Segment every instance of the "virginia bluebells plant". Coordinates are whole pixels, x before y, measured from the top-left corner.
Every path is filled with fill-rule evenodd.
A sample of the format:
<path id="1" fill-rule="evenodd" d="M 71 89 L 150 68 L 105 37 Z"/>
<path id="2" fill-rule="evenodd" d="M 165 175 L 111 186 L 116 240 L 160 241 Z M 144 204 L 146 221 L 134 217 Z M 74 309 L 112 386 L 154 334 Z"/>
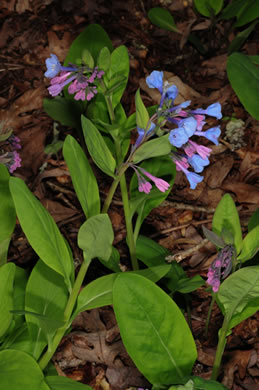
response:
<path id="1" fill-rule="evenodd" d="M 190 104 L 190 100 L 175 106 L 174 101 L 178 94 L 178 88 L 174 85 L 170 85 L 167 81 L 163 82 L 163 72 L 159 71 L 154 71 L 146 78 L 146 82 L 149 87 L 158 89 L 161 94 L 161 100 L 156 114 L 151 118 L 152 122 L 149 125 L 147 131 L 138 128 L 139 136 L 134 147 L 138 147 L 143 140 L 155 134 L 157 128 L 162 128 L 167 122 L 175 127 L 170 130 L 169 141 L 174 148 L 171 154 L 172 161 L 176 164 L 176 170 L 184 172 L 190 184 L 191 189 L 195 189 L 198 183 L 203 180 L 203 176 L 197 174 L 202 172 L 205 166 L 209 165 L 209 157 L 212 150 L 205 146 L 199 144 L 192 139 L 193 136 L 197 136 L 204 137 L 218 146 L 218 138 L 221 132 L 219 126 L 202 131 L 203 127 L 206 123 L 205 119 L 205 115 L 209 115 L 221 120 L 222 116 L 220 103 L 215 103 L 204 109 L 199 108 L 194 110 L 186 109 Z M 147 187 L 140 186 L 144 191 Z M 194 171 L 189 171 L 190 167 Z"/>
<path id="2" fill-rule="evenodd" d="M 217 257 L 216 257 L 211 265 L 208 270 L 207 278 L 207 283 L 212 286 L 212 288 L 213 292 L 217 292 L 219 289 L 221 279 L 225 279 L 230 273 L 232 269 L 232 260 L 234 253 L 235 249 L 234 249 L 233 245 L 227 245 L 219 251 Z"/>
<path id="3" fill-rule="evenodd" d="M 55 96 L 59 95 L 65 86 L 69 84 L 68 89 L 69 94 L 75 94 L 74 97 L 75 100 L 89 101 L 94 97 L 97 92 L 96 80 L 101 79 L 104 73 L 104 72 L 96 67 L 92 69 L 87 66 L 82 66 L 78 67 L 74 65 L 67 67 L 61 66 L 60 62 L 55 54 L 51 54 L 50 58 L 46 59 L 46 64 L 47 70 L 44 75 L 51 80 L 50 82 L 51 84 L 48 90 L 51 96 Z"/>

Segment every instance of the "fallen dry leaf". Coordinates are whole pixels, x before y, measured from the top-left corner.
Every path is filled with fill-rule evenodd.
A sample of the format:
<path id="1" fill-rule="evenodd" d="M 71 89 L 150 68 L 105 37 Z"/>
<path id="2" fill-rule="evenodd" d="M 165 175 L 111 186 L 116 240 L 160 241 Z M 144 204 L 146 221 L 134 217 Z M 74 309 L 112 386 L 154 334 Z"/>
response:
<path id="1" fill-rule="evenodd" d="M 224 377 L 222 383 L 223 384 L 229 389 L 231 389 L 233 385 L 234 379 L 234 374 L 236 370 L 238 370 L 240 378 L 243 379 L 245 378 L 248 362 L 249 362 L 252 351 L 253 350 L 237 350 L 227 354 L 229 358 L 228 362 L 224 365 Z"/>
<path id="2" fill-rule="evenodd" d="M 44 198 L 41 201 L 43 205 L 49 212 L 57 223 L 66 219 L 78 213 L 78 211 L 64 206 L 61 203 Z"/>
<path id="3" fill-rule="evenodd" d="M 230 182 L 223 183 L 222 188 L 222 189 L 235 193 L 236 196 L 239 203 L 246 203 L 259 204 L 259 189 L 258 189 L 253 185 L 248 184 L 240 182 L 230 183 Z"/>
<path id="4" fill-rule="evenodd" d="M 204 173 L 204 180 L 210 188 L 215 189 L 215 188 L 219 188 L 230 171 L 233 166 L 234 162 L 234 159 L 232 155 L 226 156 L 224 154 L 224 158 L 223 158 L 208 166 Z"/>

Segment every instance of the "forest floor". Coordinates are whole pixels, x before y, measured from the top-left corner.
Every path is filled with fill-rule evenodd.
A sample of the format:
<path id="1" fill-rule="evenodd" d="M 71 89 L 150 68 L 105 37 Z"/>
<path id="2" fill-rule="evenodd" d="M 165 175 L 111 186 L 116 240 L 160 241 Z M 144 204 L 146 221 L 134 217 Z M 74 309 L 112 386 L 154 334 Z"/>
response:
<path id="1" fill-rule="evenodd" d="M 213 213 L 222 196 L 230 192 L 238 207 L 243 235 L 247 234 L 247 222 L 259 204 L 259 123 L 246 112 L 230 85 L 226 72 L 227 46 L 234 35 L 225 37 L 223 24 L 218 23 L 212 31 L 209 20 L 196 14 L 187 1 L 132 0 L 128 1 L 116 0 L 109 2 L 102 0 L 35 0 L 2 0 L 0 11 L 0 85 L 0 119 L 5 126 L 12 127 L 14 132 L 21 140 L 21 150 L 22 166 L 13 174 L 23 179 L 52 215 L 73 249 L 75 258 L 82 258 L 75 243 L 78 230 L 84 219 L 82 211 L 74 193 L 70 176 L 61 152 L 50 156 L 44 152 L 45 147 L 53 141 L 54 128 L 58 129 L 59 139 L 63 141 L 67 134 L 73 134 L 73 130 L 55 123 L 43 110 L 43 98 L 48 96 L 48 80 L 44 78 L 45 60 L 51 53 L 55 53 L 62 63 L 72 42 L 85 27 L 92 23 L 99 23 L 106 31 L 115 46 L 126 45 L 130 58 L 130 77 L 123 103 L 128 115 L 134 112 L 135 91 L 141 86 L 143 100 L 148 106 L 156 103 L 156 95 L 145 87 L 145 77 L 155 70 L 165 71 L 166 79 L 177 83 L 184 99 L 204 107 L 215 102 L 221 102 L 222 112 L 220 145 L 212 147 L 211 163 L 205 170 L 204 181 L 192 191 L 183 173 L 178 173 L 171 193 L 166 202 L 151 212 L 140 232 L 152 238 L 172 253 L 182 255 L 181 264 L 189 276 L 200 275 L 206 279 L 207 271 L 217 252 L 212 243 L 196 248 L 203 239 L 202 224 L 210 229 Z M 74 321 L 72 334 L 66 336 L 55 356 L 55 362 L 59 373 L 91 385 L 96 390 L 125 389 L 131 386 L 151 388 L 127 355 L 121 343 L 112 308 L 107 307 L 83 313 Z M 259 388 L 259 341 L 258 337 L 259 317 L 258 313 L 234 328 L 228 339 L 220 380 L 227 388 L 235 390 L 255 390 Z M 217 334 L 222 322 L 221 311 L 214 305 L 208 339 L 203 333 L 210 302 L 210 294 L 204 285 L 191 295 L 191 313 L 192 329 L 198 350 L 198 359 L 193 373 L 205 378 L 210 378 L 217 342 Z M 163 6 L 173 13 L 178 28 L 183 31 L 196 31 L 208 53 L 203 56 L 180 35 L 154 26 L 147 17 L 148 10 L 156 6 Z M 37 258 L 23 234 L 18 221 L 10 250 L 10 260 L 21 266 L 32 266 Z M 127 264 L 126 233 L 121 203 L 116 198 L 109 212 L 115 231 L 115 244 L 119 249 L 122 258 Z M 259 51 L 259 32 L 254 31 L 241 50 L 250 55 L 256 55 Z M 108 271 L 101 265 L 94 264 L 90 271 L 90 279 L 103 275 Z M 95 171 L 103 195 L 107 193 L 109 184 L 100 171 Z M 232 117 L 238 119 L 241 127 L 231 132 L 228 126 Z M 115 363 L 112 344 L 116 343 L 119 357 Z M 88 347 L 92 344 L 91 355 Z M 186 257 L 186 250 L 191 250 Z"/>

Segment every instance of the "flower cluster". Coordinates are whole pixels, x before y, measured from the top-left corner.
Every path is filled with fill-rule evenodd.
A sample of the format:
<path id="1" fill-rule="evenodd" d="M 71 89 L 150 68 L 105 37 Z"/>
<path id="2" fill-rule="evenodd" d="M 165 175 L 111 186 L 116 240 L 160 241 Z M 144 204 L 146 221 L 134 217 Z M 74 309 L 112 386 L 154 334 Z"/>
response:
<path id="1" fill-rule="evenodd" d="M 5 164 L 8 169 L 10 173 L 12 173 L 19 167 L 21 167 L 21 159 L 19 154 L 17 150 L 21 149 L 20 140 L 18 137 L 11 134 L 5 141 L 1 143 L 0 156 L 0 163 Z"/>
<path id="2" fill-rule="evenodd" d="M 221 105 L 217 103 L 211 105 L 206 109 L 187 110 L 186 108 L 190 105 L 190 101 L 186 101 L 178 105 L 174 105 L 174 101 L 178 94 L 178 88 L 174 85 L 170 85 L 167 81 L 163 82 L 163 72 L 159 71 L 154 71 L 146 78 L 146 82 L 149 87 L 158 89 L 161 94 L 160 104 L 156 114 L 152 117 L 152 121 L 149 125 L 148 129 L 142 129 L 138 128 L 139 135 L 136 142 L 135 147 L 138 147 L 141 142 L 146 138 L 152 136 L 158 128 L 162 128 L 167 122 L 174 126 L 169 135 L 169 141 L 174 148 L 171 155 L 172 160 L 176 165 L 176 170 L 184 172 L 190 184 L 191 189 L 195 189 L 198 183 L 203 180 L 203 176 L 197 174 L 202 172 L 205 166 L 209 165 L 209 156 L 212 150 L 195 142 L 192 138 L 194 136 L 205 137 L 218 146 L 218 138 L 221 132 L 219 126 L 211 128 L 205 131 L 202 130 L 204 125 L 206 124 L 205 115 L 213 116 L 218 119 L 222 119 L 221 109 Z M 154 122 L 155 118 L 158 121 L 156 126 Z M 191 167 L 193 171 L 187 170 Z"/>
<path id="3" fill-rule="evenodd" d="M 220 250 L 217 256 L 214 260 L 211 266 L 209 267 L 207 275 L 207 283 L 212 286 L 212 288 L 213 292 L 217 292 L 219 289 L 221 277 L 223 279 L 227 277 L 230 273 L 232 269 L 232 258 L 234 254 L 235 249 L 234 249 L 233 245 L 226 245 L 225 247 Z"/>
<path id="4" fill-rule="evenodd" d="M 86 66 L 78 67 L 73 65 L 69 67 L 61 66 L 60 62 L 55 54 L 51 54 L 50 58 L 46 59 L 46 64 L 47 70 L 44 75 L 46 77 L 51 79 L 51 84 L 48 90 L 51 96 L 58 96 L 65 86 L 69 84 L 68 89 L 69 94 L 75 94 L 73 99 L 77 100 L 88 101 L 92 99 L 97 92 L 97 88 L 95 84 L 96 79 L 101 79 L 104 73 L 96 67 L 92 69 Z"/>

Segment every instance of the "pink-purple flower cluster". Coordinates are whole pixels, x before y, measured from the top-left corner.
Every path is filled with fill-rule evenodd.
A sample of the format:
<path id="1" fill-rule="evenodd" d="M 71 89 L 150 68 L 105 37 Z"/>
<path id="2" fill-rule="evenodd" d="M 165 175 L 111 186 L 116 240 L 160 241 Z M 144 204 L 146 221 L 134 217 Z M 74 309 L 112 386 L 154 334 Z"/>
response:
<path id="1" fill-rule="evenodd" d="M 204 137 L 217 145 L 221 131 L 219 126 L 211 128 L 205 131 L 202 130 L 204 125 L 206 124 L 205 115 L 209 115 L 218 119 L 222 118 L 220 103 L 211 104 L 207 109 L 201 109 L 189 110 L 185 109 L 190 105 L 190 100 L 174 106 L 174 101 L 178 94 L 178 88 L 174 85 L 170 85 L 167 81 L 163 82 L 163 72 L 157 71 L 153 71 L 146 79 L 147 85 L 151 88 L 157 88 L 161 94 L 161 100 L 156 115 L 152 117 L 153 121 L 148 130 L 138 129 L 139 136 L 136 142 L 135 146 L 137 146 L 143 141 L 144 137 L 149 137 L 154 134 L 156 129 L 168 122 L 176 127 L 170 131 L 169 137 L 169 141 L 176 150 L 173 150 L 171 156 L 172 160 L 176 165 L 176 170 L 184 172 L 190 184 L 191 189 L 195 189 L 198 183 L 202 181 L 204 177 L 197 174 L 202 172 L 205 166 L 209 165 L 209 157 L 212 150 L 209 148 L 199 144 L 190 138 L 194 136 Z M 154 123 L 154 118 L 157 119 L 157 128 Z M 193 169 L 190 172 L 189 168 Z"/>
<path id="2" fill-rule="evenodd" d="M 10 173 L 12 173 L 19 167 L 21 167 L 21 158 L 17 150 L 21 149 L 20 140 L 18 137 L 12 134 L 2 143 L 0 153 L 0 163 L 5 164 L 8 169 Z M 10 150 L 7 151 L 5 150 L 5 146 Z"/>
<path id="3" fill-rule="evenodd" d="M 73 65 L 69 67 L 61 66 L 60 62 L 55 54 L 51 54 L 50 58 L 46 59 L 47 70 L 44 75 L 46 77 L 51 79 L 50 83 L 51 85 L 47 88 L 51 96 L 55 96 L 59 95 L 65 86 L 68 85 L 68 92 L 71 94 L 75 94 L 74 97 L 75 100 L 90 101 L 94 96 L 97 92 L 97 88 L 95 84 L 96 80 L 101 79 L 104 73 L 104 72 L 96 67 L 92 69 L 86 66 L 78 67 Z"/>
<path id="4" fill-rule="evenodd" d="M 220 284 L 221 279 L 223 279 L 227 277 L 230 273 L 232 269 L 232 258 L 234 254 L 235 249 L 234 249 L 233 245 L 227 245 L 219 251 L 217 256 L 212 263 L 208 270 L 207 277 L 207 282 L 212 288 L 213 292 L 217 292 L 219 290 Z"/>
<path id="5" fill-rule="evenodd" d="M 152 187 L 151 183 L 146 180 L 145 176 L 154 182 L 155 186 L 162 192 L 164 192 L 168 190 L 170 186 L 171 185 L 164 180 L 156 177 L 151 174 L 142 168 L 132 164 L 131 166 L 134 170 L 136 173 L 138 180 L 138 188 L 139 192 L 143 192 L 147 194 L 151 191 Z"/>

